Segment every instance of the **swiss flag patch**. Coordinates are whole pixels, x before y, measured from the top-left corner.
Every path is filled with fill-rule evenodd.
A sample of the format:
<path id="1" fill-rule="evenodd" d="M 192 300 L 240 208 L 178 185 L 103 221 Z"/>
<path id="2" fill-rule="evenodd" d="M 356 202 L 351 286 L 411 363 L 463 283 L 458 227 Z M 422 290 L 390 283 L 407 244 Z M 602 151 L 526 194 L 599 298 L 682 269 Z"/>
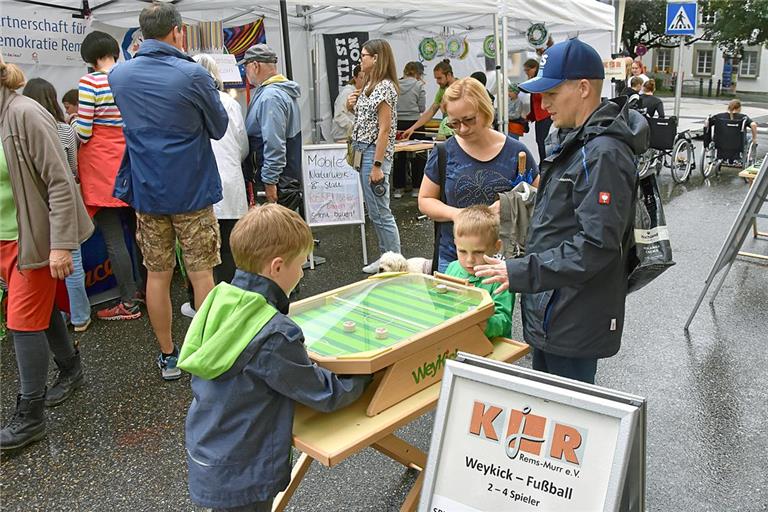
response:
<path id="1" fill-rule="evenodd" d="M 598 203 L 601 204 L 605 205 L 609 205 L 611 201 L 611 196 L 610 192 L 599 192 L 599 196 Z"/>

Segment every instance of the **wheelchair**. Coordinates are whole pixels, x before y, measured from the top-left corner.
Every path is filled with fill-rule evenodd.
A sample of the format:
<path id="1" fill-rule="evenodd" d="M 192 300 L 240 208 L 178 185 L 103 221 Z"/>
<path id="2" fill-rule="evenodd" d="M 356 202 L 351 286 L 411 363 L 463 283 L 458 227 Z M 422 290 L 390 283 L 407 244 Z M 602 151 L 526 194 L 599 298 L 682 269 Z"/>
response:
<path id="1" fill-rule="evenodd" d="M 747 118 L 739 119 L 733 119 L 718 118 L 710 116 L 707 120 L 707 126 L 704 132 L 704 155 L 701 161 L 701 172 L 705 179 L 713 174 L 718 175 L 723 166 L 743 169 L 752 165 L 756 158 L 757 144 L 752 140 L 747 148 Z"/>
<path id="2" fill-rule="evenodd" d="M 653 169 L 658 176 L 664 166 L 670 169 L 673 180 L 677 183 L 682 183 L 689 179 L 692 169 L 696 166 L 695 159 L 695 149 L 689 129 L 677 134 L 677 117 L 667 118 L 647 118 L 650 129 L 650 148 L 640 158 L 638 164 L 638 174 L 641 179 L 647 176 Z"/>

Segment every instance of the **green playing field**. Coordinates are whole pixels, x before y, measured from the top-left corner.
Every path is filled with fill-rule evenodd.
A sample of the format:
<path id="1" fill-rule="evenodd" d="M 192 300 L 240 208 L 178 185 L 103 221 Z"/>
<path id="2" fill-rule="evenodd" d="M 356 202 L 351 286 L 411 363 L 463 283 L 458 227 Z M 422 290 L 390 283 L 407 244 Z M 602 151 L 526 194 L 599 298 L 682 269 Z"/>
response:
<path id="1" fill-rule="evenodd" d="M 425 331 L 478 306 L 482 299 L 481 294 L 468 293 L 449 288 L 447 293 L 439 294 L 434 287 L 434 282 L 425 280 L 419 281 L 410 275 L 368 282 L 358 290 L 350 290 L 342 294 L 336 295 L 290 317 L 303 329 L 307 349 L 322 356 L 348 355 L 392 346 L 415 334 Z M 385 339 L 378 339 L 375 331 L 381 327 L 388 331 Z M 344 322 L 354 322 L 354 332 L 345 331 Z"/>

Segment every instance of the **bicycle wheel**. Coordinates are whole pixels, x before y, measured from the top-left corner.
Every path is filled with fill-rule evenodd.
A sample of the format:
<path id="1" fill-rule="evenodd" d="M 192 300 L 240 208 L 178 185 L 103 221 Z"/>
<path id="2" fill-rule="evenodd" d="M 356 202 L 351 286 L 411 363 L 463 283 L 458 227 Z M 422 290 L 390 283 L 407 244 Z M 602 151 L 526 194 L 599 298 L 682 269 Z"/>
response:
<path id="1" fill-rule="evenodd" d="M 675 145 L 672 152 L 670 166 L 671 172 L 673 179 L 676 183 L 684 183 L 689 177 L 694 163 L 693 150 L 693 146 L 691 142 L 683 138 L 679 140 Z"/>
<path id="2" fill-rule="evenodd" d="M 703 150 L 700 166 L 701 173 L 705 179 L 710 176 L 712 172 L 712 167 L 716 158 L 714 146 L 711 142 L 708 148 L 706 145 Z"/>

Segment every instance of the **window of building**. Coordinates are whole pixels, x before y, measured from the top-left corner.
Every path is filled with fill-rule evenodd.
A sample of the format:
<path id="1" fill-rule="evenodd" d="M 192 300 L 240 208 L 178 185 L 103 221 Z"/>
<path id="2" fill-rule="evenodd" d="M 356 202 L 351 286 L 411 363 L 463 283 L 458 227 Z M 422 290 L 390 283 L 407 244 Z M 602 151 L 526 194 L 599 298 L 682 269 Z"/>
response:
<path id="1" fill-rule="evenodd" d="M 711 11 L 703 6 L 700 10 L 700 16 L 699 20 L 701 25 L 711 24 L 716 21 L 716 11 Z"/>
<path id="2" fill-rule="evenodd" d="M 759 52 L 756 50 L 748 50 L 743 52 L 742 59 L 739 68 L 739 74 L 741 77 L 754 78 L 758 77 L 758 72 Z"/>
<path id="3" fill-rule="evenodd" d="M 711 75 L 713 72 L 713 61 L 714 53 L 713 49 L 698 49 L 696 52 L 694 74 L 699 75 Z"/>
<path id="4" fill-rule="evenodd" d="M 673 71 L 672 66 L 672 48 L 658 48 L 655 52 L 655 67 L 658 72 L 665 73 L 670 73 Z"/>

